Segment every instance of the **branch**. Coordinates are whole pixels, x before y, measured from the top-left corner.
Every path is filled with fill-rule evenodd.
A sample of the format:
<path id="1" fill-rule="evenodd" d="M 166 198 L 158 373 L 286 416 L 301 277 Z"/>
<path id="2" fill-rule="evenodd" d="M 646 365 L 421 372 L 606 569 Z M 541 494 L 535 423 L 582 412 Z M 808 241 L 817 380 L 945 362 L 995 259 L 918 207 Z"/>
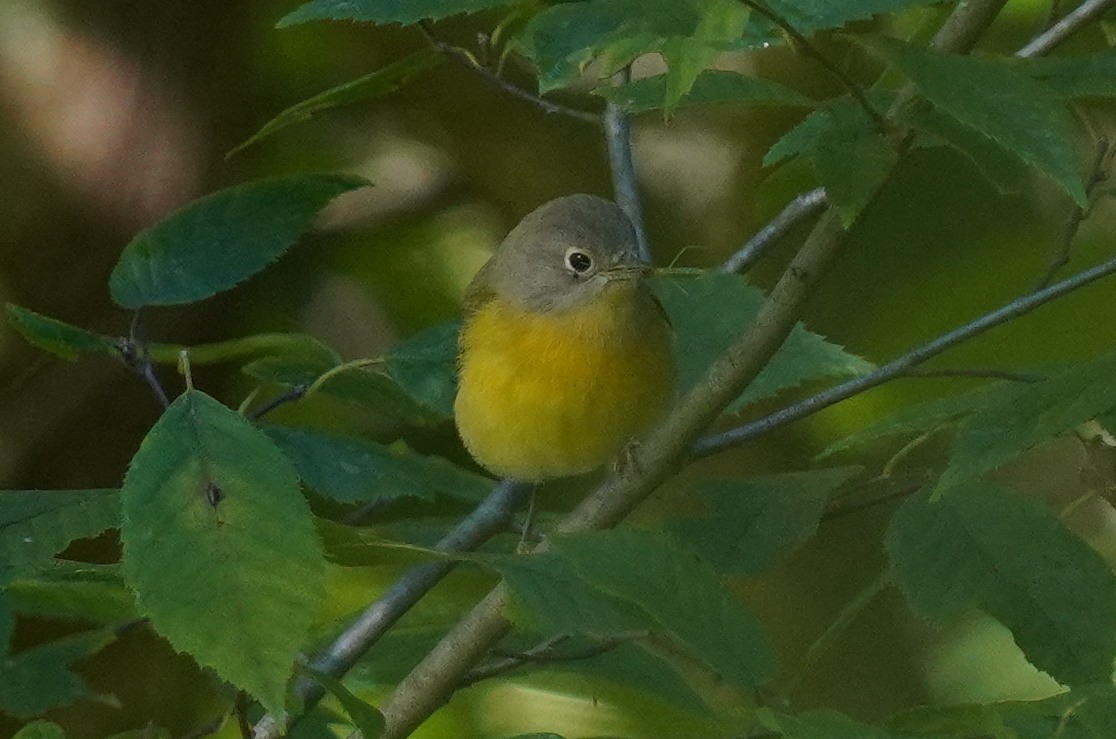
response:
<path id="1" fill-rule="evenodd" d="M 644 263 L 651 264 L 651 255 L 645 231 L 641 205 L 638 192 L 631 147 L 631 134 L 630 123 L 626 112 L 616 103 L 610 101 L 606 104 L 604 124 L 616 202 L 632 223 L 636 233 L 639 255 Z M 620 85 L 630 81 L 630 69 L 626 68 L 615 75 L 612 80 L 613 85 Z"/>
<path id="2" fill-rule="evenodd" d="M 142 377 L 165 410 L 170 404 L 168 397 L 155 374 L 150 352 L 146 343 L 140 337 L 140 313 L 137 309 L 133 315 L 128 338 L 116 339 L 116 348 L 126 366 Z"/>
<path id="3" fill-rule="evenodd" d="M 794 227 L 822 209 L 827 203 L 827 195 L 823 186 L 798 195 L 786 205 L 780 213 L 763 227 L 736 252 L 719 267 L 720 271 L 734 273 L 744 271 L 752 266 L 776 242 Z"/>
<path id="4" fill-rule="evenodd" d="M 1037 36 L 1017 52 L 1016 56 L 1023 58 L 1046 54 L 1055 48 L 1077 31 L 1102 15 L 1109 9 L 1116 5 L 1116 0 L 1087 0 L 1047 30 Z"/>
<path id="5" fill-rule="evenodd" d="M 548 100 L 505 79 L 496 72 L 480 63 L 469 53 L 463 49 L 441 40 L 434 35 L 432 27 L 427 21 L 421 21 L 417 27 L 430 44 L 436 49 L 454 61 L 478 74 L 490 84 L 510 95 L 533 104 L 549 114 L 557 114 L 576 120 L 601 126 L 601 119 L 599 115 L 576 109 Z"/>
<path id="6" fill-rule="evenodd" d="M 446 559 L 430 562 L 411 568 L 370 605 L 332 644 L 308 663 L 313 669 L 337 677 L 342 675 L 404 614 L 456 565 L 455 561 Z M 507 529 L 515 510 L 532 487 L 503 480 L 474 510 L 432 548 L 445 552 L 468 551 L 474 549 L 494 535 Z M 299 677 L 292 690 L 305 715 L 324 695 L 324 689 L 313 679 Z M 254 728 L 253 739 L 276 739 L 284 734 L 286 728 L 270 714 L 263 717 Z"/>
<path id="7" fill-rule="evenodd" d="M 802 305 L 841 249 L 846 235 L 833 208 L 825 212 L 762 306 L 754 321 L 711 367 L 692 390 L 631 454 L 633 462 L 611 475 L 558 524 L 557 531 L 563 533 L 607 528 L 617 524 L 678 468 L 689 454 L 692 442 L 753 379 L 782 344 L 797 321 Z M 382 708 L 386 723 L 383 739 L 398 739 L 410 733 L 450 697 L 463 677 L 511 627 L 503 614 L 508 602 L 506 587 L 498 585 L 454 627 L 397 686 Z M 965 52 L 1002 7 L 1006 0 L 971 0 L 954 8 L 949 32 L 940 32 L 934 43 L 947 51 Z"/>
<path id="8" fill-rule="evenodd" d="M 1050 286 L 1017 299 L 921 346 L 868 374 L 833 387 L 762 418 L 722 433 L 705 437 L 694 445 L 692 451 L 695 457 L 703 457 L 763 435 L 779 427 L 808 416 L 848 398 L 907 374 L 911 369 L 946 350 L 988 330 L 1027 313 L 1042 305 L 1103 277 L 1116 273 L 1116 259 L 1112 259 Z"/>

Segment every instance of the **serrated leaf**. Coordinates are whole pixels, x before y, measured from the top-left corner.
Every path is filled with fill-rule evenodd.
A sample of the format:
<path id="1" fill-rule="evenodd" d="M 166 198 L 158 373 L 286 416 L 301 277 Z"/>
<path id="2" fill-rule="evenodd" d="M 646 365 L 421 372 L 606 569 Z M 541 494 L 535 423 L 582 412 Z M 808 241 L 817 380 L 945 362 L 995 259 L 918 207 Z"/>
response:
<path id="1" fill-rule="evenodd" d="M 715 358 L 721 354 L 755 317 L 764 298 L 763 294 L 738 275 L 708 271 L 697 277 L 663 274 L 652 278 L 651 283 L 669 316 L 674 328 L 679 391 L 683 394 L 703 375 Z M 812 380 L 855 376 L 871 370 L 873 365 L 814 334 L 800 324 L 795 327 L 782 347 L 741 396 L 725 410 L 733 414 L 749 404 Z"/>
<path id="2" fill-rule="evenodd" d="M 115 303 L 134 310 L 147 305 L 172 305 L 199 301 L 230 288 L 266 268 L 295 242 L 298 236 L 310 226 L 319 210 L 338 195 L 370 184 L 364 179 L 353 175 L 317 174 L 262 179 L 217 192 L 192 202 L 136 236 L 125 248 L 110 277 L 110 290 Z"/>
<path id="3" fill-rule="evenodd" d="M 384 717 L 377 709 L 355 695 L 339 680 L 327 674 L 311 668 L 302 664 L 298 664 L 298 671 L 308 675 L 337 699 L 355 727 L 366 737 L 370 739 L 380 736 L 385 726 Z"/>
<path id="4" fill-rule="evenodd" d="M 1027 660 L 1065 685 L 1079 685 L 1110 680 L 1116 651 L 1116 579 L 1102 558 L 1062 524 L 1044 504 L 987 483 L 934 502 L 926 491 L 909 499 L 895 512 L 886 540 L 897 581 L 915 611 L 941 622 L 973 607 L 982 609 L 1008 626 Z"/>
<path id="5" fill-rule="evenodd" d="M 11 738 L 14 739 L 66 739 L 62 727 L 57 724 L 43 720 L 37 720 L 26 725 Z"/>
<path id="6" fill-rule="evenodd" d="M 277 24 L 278 29 L 316 20 L 349 20 L 383 24 L 390 23 L 409 25 L 425 19 L 437 20 L 457 14 L 472 13 L 489 9 L 513 5 L 521 0 L 313 0 L 285 16 Z"/>
<path id="7" fill-rule="evenodd" d="M 792 157 L 811 150 L 824 131 L 830 124 L 830 120 L 827 107 L 812 112 L 801 121 L 785 133 L 769 148 L 762 161 L 763 166 L 772 167 Z"/>
<path id="8" fill-rule="evenodd" d="M 1026 169 L 1024 163 L 978 131 L 962 124 L 952 117 L 931 106 L 908 106 L 901 110 L 898 120 L 924 134 L 915 139 L 915 145 L 921 147 L 936 145 L 949 146 L 964 156 L 1002 193 L 1017 193 L 1022 187 Z"/>
<path id="9" fill-rule="evenodd" d="M 324 596 L 324 559 L 307 502 L 299 491 L 296 471 L 268 438 L 239 415 L 203 393 L 191 390 L 175 400 L 148 434 L 132 462 L 123 487 L 123 561 L 126 578 L 136 592 L 139 610 L 171 644 L 258 699 L 270 713 L 283 714 L 286 682 Z"/>
<path id="10" fill-rule="evenodd" d="M 823 458 L 894 436 L 911 436 L 933 432 L 981 408 L 1013 396 L 1018 390 L 1017 384 L 1010 382 L 990 382 L 969 391 L 933 399 L 899 409 L 894 413 L 831 444 L 818 457 Z"/>
<path id="11" fill-rule="evenodd" d="M 520 48 L 537 66 L 540 92 L 566 86 L 575 79 L 591 60 L 601 61 L 600 79 L 604 79 L 643 53 L 657 52 L 663 54 L 669 69 L 665 82 L 664 107 L 669 109 L 689 90 L 697 76 L 712 60 L 716 54 L 729 48 L 741 35 L 748 15 L 746 8 L 735 0 L 588 0 L 584 2 L 553 5 L 537 15 L 526 25 L 519 41 Z"/>
<path id="12" fill-rule="evenodd" d="M 18 718 L 29 718 L 72 703 L 90 694 L 88 688 L 83 680 L 68 668 L 72 663 L 99 650 L 113 640 L 111 632 L 89 632 L 67 637 L 21 651 L 0 661 L 0 711 Z"/>
<path id="13" fill-rule="evenodd" d="M 843 102 L 824 111 L 829 120 L 815 138 L 810 149 L 811 160 L 830 201 L 836 206 L 842 222 L 846 228 L 852 225 L 880 188 L 898 161 L 898 154 L 876 128 L 876 124 L 861 107 L 850 101 Z"/>
<path id="14" fill-rule="evenodd" d="M 708 511 L 706 515 L 682 520 L 672 530 L 718 570 L 758 574 L 771 569 L 778 560 L 813 536 L 831 494 L 860 470 L 856 466 L 787 473 L 743 479 L 703 481 L 697 485 L 697 492 Z"/>
<path id="15" fill-rule="evenodd" d="M 674 639 L 724 678 L 740 685 L 757 686 L 767 682 L 774 672 L 774 657 L 762 626 L 723 585 L 708 564 L 687 551 L 675 548 L 650 532 L 627 528 L 610 531 L 571 535 L 553 539 L 555 554 L 569 563 L 578 577 L 599 590 L 636 607 L 647 615 L 656 628 Z"/>
<path id="16" fill-rule="evenodd" d="M 1002 395 L 997 394 L 994 401 L 969 416 L 961 426 L 953 446 L 949 464 L 936 486 L 935 495 L 942 495 L 975 478 L 990 472 L 1036 445 L 1056 437 L 1116 406 L 1116 351 L 1095 360 L 1078 365 L 1033 384 L 1017 384 Z"/>
<path id="17" fill-rule="evenodd" d="M 344 436 L 308 429 L 269 427 L 266 432 L 293 464 L 304 482 L 322 495 L 344 503 L 361 503 L 375 501 L 389 501 L 410 497 L 431 500 L 440 495 L 475 503 L 484 498 L 495 484 L 492 480 L 457 467 L 443 458 L 421 455 L 405 448 L 392 449 L 358 437 Z"/>
<path id="18" fill-rule="evenodd" d="M 13 608 L 22 613 L 79 621 L 88 621 L 101 625 L 119 624 L 137 618 L 134 594 L 124 584 L 118 565 L 95 564 L 59 561 L 34 573 L 20 576 L 10 581 L 5 590 Z"/>
<path id="19" fill-rule="evenodd" d="M 980 132 L 1005 150 L 1049 177 L 1072 197 L 1078 205 L 1085 206 L 1087 200 L 1075 143 L 1073 118 L 1062 100 L 1044 85 L 1028 77 L 1020 66 L 1009 61 L 952 54 L 903 43 L 894 39 L 879 38 L 864 43 L 867 47 L 893 64 L 917 86 L 927 100 L 959 122 Z"/>
<path id="20" fill-rule="evenodd" d="M 461 326 L 461 320 L 455 320 L 428 328 L 393 346 L 384 357 L 387 373 L 415 400 L 444 418 L 452 418 L 454 401 L 457 389 L 457 374 L 458 336 Z"/>
<path id="21" fill-rule="evenodd" d="M 795 106 L 814 106 L 814 101 L 795 90 L 770 80 L 722 70 L 709 69 L 702 72 L 695 80 L 690 90 L 677 101 L 675 107 L 683 108 L 715 104 L 739 104 Z M 668 75 L 656 75 L 615 87 L 607 86 L 595 88 L 594 92 L 631 113 L 662 109 L 667 95 Z"/>
<path id="22" fill-rule="evenodd" d="M 1095 55 L 1072 57 L 1044 57 L 1027 59 L 1023 64 L 1026 71 L 1040 81 L 1046 84 L 1053 93 L 1065 98 L 1109 98 L 1116 97 L 1116 52 L 1110 49 Z"/>
<path id="23" fill-rule="evenodd" d="M 36 313 L 9 303 L 6 307 L 9 319 L 14 328 L 30 343 L 37 347 L 69 361 L 75 360 L 82 354 L 96 354 L 112 356 L 118 356 L 117 344 L 112 338 L 94 333 Z"/>
<path id="24" fill-rule="evenodd" d="M 120 497 L 116 490 L 93 490 L 49 491 L 0 491 L 0 585 L 21 574 L 33 572 L 46 564 L 73 541 L 96 536 L 108 529 L 120 524 Z"/>
<path id="25" fill-rule="evenodd" d="M 227 158 L 291 125 L 308 121 L 317 113 L 341 106 L 385 96 L 400 89 L 416 76 L 440 65 L 445 57 L 431 47 L 410 54 L 381 69 L 348 82 L 331 88 L 289 107 L 267 122 L 255 134 L 226 154 Z"/>

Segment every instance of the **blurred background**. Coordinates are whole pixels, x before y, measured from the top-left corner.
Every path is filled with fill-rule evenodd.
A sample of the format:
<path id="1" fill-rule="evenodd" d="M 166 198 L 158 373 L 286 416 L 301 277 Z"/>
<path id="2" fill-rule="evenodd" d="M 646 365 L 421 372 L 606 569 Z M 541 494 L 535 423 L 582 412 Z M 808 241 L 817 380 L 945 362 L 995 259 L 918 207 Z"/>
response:
<path id="1" fill-rule="evenodd" d="M 106 334 L 125 335 L 130 317 L 108 300 L 107 279 L 121 249 L 138 231 L 197 196 L 260 176 L 335 169 L 366 175 L 376 186 L 347 196 L 330 207 L 318 227 L 266 274 L 200 305 L 146 313 L 143 326 L 149 340 L 199 344 L 262 331 L 306 331 L 350 358 L 377 356 L 396 339 L 456 315 L 465 284 L 519 217 L 548 199 L 571 192 L 612 193 L 600 131 L 509 97 L 459 65 L 445 64 L 388 97 L 322 114 L 228 158 L 224 155 L 281 110 L 313 94 L 386 65 L 426 43 L 414 29 L 318 23 L 276 31 L 273 26 L 297 1 L 0 0 L 0 299 Z M 804 316 L 809 327 L 870 360 L 881 363 L 1030 289 L 1044 270 L 1072 212 L 1066 199 L 1037 179 L 1019 194 L 997 194 L 963 158 L 943 148 L 916 150 L 855 232 L 846 251 Z M 634 119 L 634 153 L 657 264 L 711 266 L 734 251 L 794 195 L 815 185 L 804 166 L 763 170 L 760 158 L 802 112 L 776 108 L 713 108 L 680 112 L 668 122 L 653 112 Z M 790 695 L 794 710 L 828 706 L 871 721 L 920 703 L 1037 697 L 1057 687 L 1022 661 L 1004 628 L 978 615 L 940 631 L 909 616 L 897 593 L 885 590 L 805 672 Z M 36 351 L 5 326 L 0 329 L 0 489 L 115 487 L 160 408 L 145 385 L 120 364 L 90 357 L 70 364 Z M 525 678 L 491 681 L 461 694 L 427 731 L 429 736 L 497 736 L 547 729 L 570 735 L 701 736 L 708 725 L 656 698 L 579 675 L 542 672 Z M 892 507 L 883 505 L 823 524 L 819 537 L 772 574 L 739 586 L 770 631 L 785 665 L 800 665 L 806 649 L 884 565 L 880 539 Z M 215 715 L 218 697 L 194 664 L 140 628 L 78 667 L 101 698 L 55 713 L 73 737 L 99 737 L 149 721 L 188 736 Z M 973 380 L 903 379 L 742 449 L 700 463 L 655 497 L 640 515 L 651 522 L 685 504 L 684 492 L 696 479 L 805 468 L 823 447 L 901 404 L 970 387 Z M 1116 341 L 1113 283 L 1101 282 L 949 353 L 936 366 L 1019 368 L 1098 355 Z M 723 59 L 724 64 L 771 77 L 819 99 L 842 92 L 820 68 L 782 48 Z M 1081 487 L 1082 450 L 1069 443 L 1044 450 L 1014 473 L 1035 493 L 1073 500 Z M 1050 2 L 1011 0 L 984 45 L 998 51 L 1015 49 L 1042 28 Z M 1111 254 L 1116 211 L 1103 199 L 1080 231 L 1069 270 Z M 251 387 L 233 370 L 205 369 L 198 385 L 235 407 Z M 1080 113 L 1083 168 L 1096 135 L 1114 135 L 1113 108 L 1091 104 Z M 770 286 L 806 229 L 800 227 L 750 275 L 760 286 Z M 818 43 L 869 83 L 880 69 L 835 37 Z M 494 20 L 474 16 L 438 25 L 447 39 L 468 47 Z M 17 648 L 72 630 L 74 625 L 28 620 L 16 632 Z M 418 445 L 462 458 L 451 429 L 441 429 Z M 1067 43 L 1064 54 L 1107 48 L 1099 28 Z M 904 15 L 905 31 L 934 27 L 944 8 Z M 599 99 L 570 93 L 557 98 L 576 108 L 600 110 Z M 114 543 L 108 536 L 83 554 L 111 560 Z M 512 62 L 508 76 L 530 87 L 529 72 Z M 182 379 L 167 370 L 163 385 L 178 393 Z M 642 60 L 635 73 L 655 73 L 657 60 Z M 462 575 L 456 586 L 470 592 L 479 584 Z M 0 736 L 19 725 L 0 718 Z M 577 493 L 552 498 L 557 509 Z"/>

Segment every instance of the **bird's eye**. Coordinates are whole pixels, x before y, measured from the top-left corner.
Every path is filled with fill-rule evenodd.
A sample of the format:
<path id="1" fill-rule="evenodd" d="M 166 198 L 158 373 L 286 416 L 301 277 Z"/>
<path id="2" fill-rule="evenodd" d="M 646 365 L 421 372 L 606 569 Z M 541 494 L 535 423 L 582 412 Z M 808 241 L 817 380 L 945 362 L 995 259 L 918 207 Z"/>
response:
<path id="1" fill-rule="evenodd" d="M 577 274 L 583 274 L 593 267 L 593 259 L 585 252 L 571 248 L 566 255 L 566 260 L 569 268 Z"/>

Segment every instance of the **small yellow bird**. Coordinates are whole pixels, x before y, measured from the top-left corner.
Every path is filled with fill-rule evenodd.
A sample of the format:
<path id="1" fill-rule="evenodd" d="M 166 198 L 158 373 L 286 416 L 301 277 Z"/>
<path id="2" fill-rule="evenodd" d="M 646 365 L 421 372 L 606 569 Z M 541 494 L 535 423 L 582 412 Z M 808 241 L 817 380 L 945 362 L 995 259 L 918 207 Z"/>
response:
<path id="1" fill-rule="evenodd" d="M 465 321 L 459 347 L 460 384 L 454 407 L 457 426 L 467 449 L 480 464 L 497 475 L 527 483 L 592 471 L 610 459 L 661 416 L 673 398 L 675 375 L 668 319 L 643 279 L 650 269 L 638 259 L 635 232 L 629 220 L 614 203 L 589 195 L 572 195 L 548 202 L 527 215 L 511 232 L 470 283 L 465 296 Z"/>

